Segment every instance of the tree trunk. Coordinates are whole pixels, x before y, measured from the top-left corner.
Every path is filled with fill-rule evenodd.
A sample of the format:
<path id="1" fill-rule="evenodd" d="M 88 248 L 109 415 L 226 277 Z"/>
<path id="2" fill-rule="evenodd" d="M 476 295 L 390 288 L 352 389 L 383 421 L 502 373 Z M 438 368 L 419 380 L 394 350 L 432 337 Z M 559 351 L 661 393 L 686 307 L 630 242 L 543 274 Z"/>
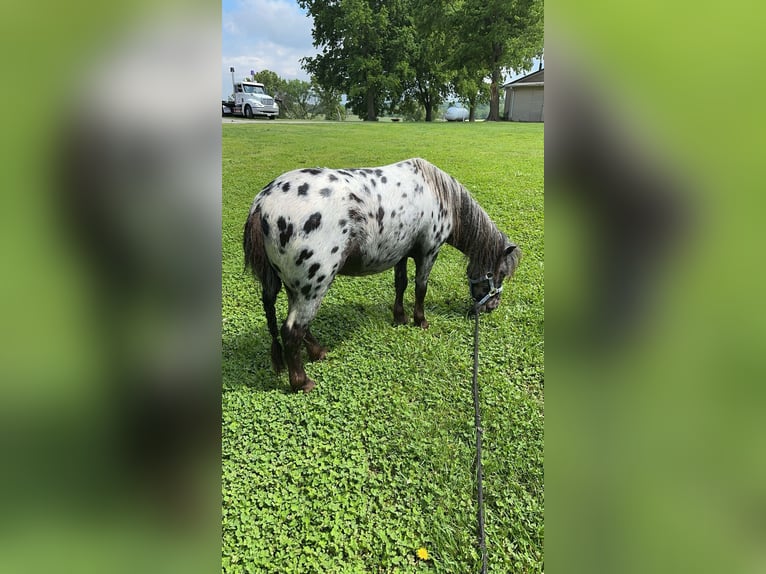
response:
<path id="1" fill-rule="evenodd" d="M 428 122 L 432 122 L 432 112 L 433 106 L 431 101 L 429 100 L 425 105 L 425 121 Z"/>
<path id="2" fill-rule="evenodd" d="M 500 69 L 494 69 L 491 76 L 490 93 L 490 106 L 489 115 L 486 121 L 500 121 L 499 102 L 499 85 L 501 77 L 501 73 Z"/>
<path id="3" fill-rule="evenodd" d="M 367 95 L 367 115 L 364 121 L 377 121 L 377 116 L 375 102 L 375 92 L 372 88 L 368 88 Z"/>

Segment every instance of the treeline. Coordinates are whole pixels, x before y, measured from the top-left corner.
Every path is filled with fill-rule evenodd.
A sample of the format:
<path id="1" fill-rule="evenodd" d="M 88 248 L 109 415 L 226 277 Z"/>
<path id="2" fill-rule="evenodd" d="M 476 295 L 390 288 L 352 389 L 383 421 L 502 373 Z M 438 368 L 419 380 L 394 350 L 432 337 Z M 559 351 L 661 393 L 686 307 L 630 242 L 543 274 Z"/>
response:
<path id="1" fill-rule="evenodd" d="M 262 83 L 266 92 L 279 100 L 281 117 L 295 119 L 311 119 L 324 116 L 328 119 L 345 119 L 346 111 L 341 104 L 341 94 L 337 90 L 325 89 L 316 84 L 296 79 L 288 80 L 282 78 L 270 70 L 262 70 L 249 78 L 253 81 Z"/>
<path id="2" fill-rule="evenodd" d="M 347 106 L 361 118 L 374 121 L 383 113 L 411 115 L 414 107 L 423 107 L 426 121 L 431 121 L 440 103 L 452 93 L 469 107 L 473 121 L 477 104 L 489 102 L 489 120 L 500 120 L 500 89 L 505 71 L 530 69 L 533 58 L 541 56 L 543 49 L 543 0 L 297 0 L 314 19 L 313 40 L 320 52 L 317 56 L 303 59 L 303 67 L 312 76 L 314 96 L 338 103 L 340 94 L 347 94 Z"/>

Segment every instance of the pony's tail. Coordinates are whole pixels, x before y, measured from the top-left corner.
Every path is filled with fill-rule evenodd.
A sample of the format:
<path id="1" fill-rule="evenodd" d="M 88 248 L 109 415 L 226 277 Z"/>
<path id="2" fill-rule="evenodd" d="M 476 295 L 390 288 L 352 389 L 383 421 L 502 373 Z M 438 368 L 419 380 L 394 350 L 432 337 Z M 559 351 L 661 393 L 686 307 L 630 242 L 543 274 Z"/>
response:
<path id="1" fill-rule="evenodd" d="M 244 226 L 243 241 L 244 261 L 245 269 L 250 268 L 255 276 L 262 284 L 262 301 L 269 332 L 272 338 L 271 354 L 272 366 L 277 373 L 281 372 L 285 364 L 281 345 L 279 341 L 279 334 L 276 315 L 275 303 L 282 286 L 282 282 L 269 261 L 266 254 L 263 239 L 262 222 L 259 209 L 255 209 L 249 216 Z"/>

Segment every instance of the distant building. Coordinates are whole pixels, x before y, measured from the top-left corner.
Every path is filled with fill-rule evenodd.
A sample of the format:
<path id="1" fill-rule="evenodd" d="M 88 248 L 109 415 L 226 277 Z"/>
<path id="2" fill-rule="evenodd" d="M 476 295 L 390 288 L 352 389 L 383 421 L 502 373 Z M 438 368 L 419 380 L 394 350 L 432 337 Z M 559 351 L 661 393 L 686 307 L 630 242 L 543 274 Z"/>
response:
<path id="1" fill-rule="evenodd" d="M 504 85 L 505 93 L 505 104 L 503 118 L 510 121 L 529 122 L 544 122 L 544 68 Z"/>

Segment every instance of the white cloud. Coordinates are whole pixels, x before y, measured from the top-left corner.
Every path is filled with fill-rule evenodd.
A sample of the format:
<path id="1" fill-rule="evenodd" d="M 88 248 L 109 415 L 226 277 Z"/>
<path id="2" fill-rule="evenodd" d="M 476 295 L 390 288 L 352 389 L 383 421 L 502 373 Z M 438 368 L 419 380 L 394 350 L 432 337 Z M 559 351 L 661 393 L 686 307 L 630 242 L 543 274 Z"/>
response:
<path id="1" fill-rule="evenodd" d="M 317 51 L 312 44 L 312 33 L 313 23 L 295 2 L 283 0 L 238 0 L 229 10 L 224 6 L 222 17 L 222 93 L 224 97 L 231 93 L 231 75 L 228 68 L 233 65 L 236 70 L 235 76 L 238 80 L 249 74 L 250 70 L 260 71 L 264 69 L 272 70 L 283 78 L 309 80 L 309 76 L 301 67 L 300 58 L 316 55 Z"/>

